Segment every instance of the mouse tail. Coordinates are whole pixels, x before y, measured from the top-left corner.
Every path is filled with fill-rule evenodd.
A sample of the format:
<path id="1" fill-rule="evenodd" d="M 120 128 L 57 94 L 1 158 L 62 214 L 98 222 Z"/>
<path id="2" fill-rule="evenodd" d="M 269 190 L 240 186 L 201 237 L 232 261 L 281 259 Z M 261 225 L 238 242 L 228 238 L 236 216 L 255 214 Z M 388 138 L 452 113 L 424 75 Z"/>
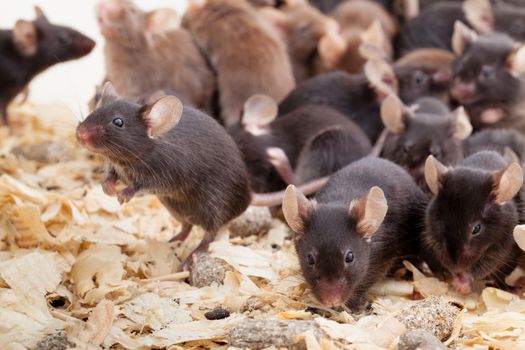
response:
<path id="1" fill-rule="evenodd" d="M 264 207 L 277 206 L 281 205 L 284 197 L 285 191 L 281 191 L 269 193 L 252 193 L 252 199 L 250 205 L 255 206 Z M 306 196 L 313 194 L 317 192 L 328 182 L 329 178 L 328 176 L 320 178 L 304 183 L 296 187 Z"/>

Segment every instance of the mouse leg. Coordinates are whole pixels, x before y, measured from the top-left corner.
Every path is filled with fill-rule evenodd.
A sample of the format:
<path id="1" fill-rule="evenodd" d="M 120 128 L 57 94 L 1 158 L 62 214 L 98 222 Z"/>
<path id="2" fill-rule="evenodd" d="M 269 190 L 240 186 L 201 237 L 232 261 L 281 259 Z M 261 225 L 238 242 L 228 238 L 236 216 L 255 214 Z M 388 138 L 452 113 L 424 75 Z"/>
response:
<path id="1" fill-rule="evenodd" d="M 178 241 L 183 241 L 187 238 L 190 233 L 192 229 L 193 225 L 190 224 L 186 222 L 182 222 L 182 227 L 179 233 L 171 238 L 168 242 L 170 243 Z"/>
<path id="2" fill-rule="evenodd" d="M 188 271 L 191 264 L 193 263 L 194 259 L 199 253 L 207 251 L 208 248 L 210 243 L 214 241 L 216 235 L 216 231 L 206 231 L 204 236 L 202 240 L 198 246 L 194 249 L 182 263 L 179 268 L 180 271 Z"/>
<path id="3" fill-rule="evenodd" d="M 118 200 L 121 205 L 131 200 L 136 193 L 137 193 L 138 189 L 132 185 L 130 185 L 121 191 L 117 193 Z"/>
<path id="4" fill-rule="evenodd" d="M 116 173 L 113 169 L 108 170 L 108 175 L 102 184 L 102 188 L 104 193 L 110 196 L 115 196 L 117 193 L 116 188 L 116 184 L 119 179 L 117 174 Z"/>
<path id="5" fill-rule="evenodd" d="M 290 163 L 288 158 L 284 151 L 280 148 L 276 147 L 271 147 L 266 150 L 266 152 L 269 161 L 274 167 L 283 180 L 288 184 L 292 184 L 296 185 L 300 182 L 293 170 Z"/>

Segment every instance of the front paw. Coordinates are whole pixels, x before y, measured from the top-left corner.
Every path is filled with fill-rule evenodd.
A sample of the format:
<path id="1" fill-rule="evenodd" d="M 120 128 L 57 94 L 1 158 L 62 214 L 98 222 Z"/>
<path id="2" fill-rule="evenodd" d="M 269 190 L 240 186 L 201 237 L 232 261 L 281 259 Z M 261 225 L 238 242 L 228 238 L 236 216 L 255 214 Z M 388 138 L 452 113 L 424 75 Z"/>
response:
<path id="1" fill-rule="evenodd" d="M 116 184 L 115 182 L 110 180 L 107 180 L 102 183 L 102 189 L 105 194 L 109 196 L 115 196 L 117 193 L 116 188 Z"/>
<path id="2" fill-rule="evenodd" d="M 135 190 L 132 188 L 128 187 L 123 190 L 117 193 L 117 197 L 119 202 L 121 205 L 128 202 L 132 199 L 135 194 Z"/>

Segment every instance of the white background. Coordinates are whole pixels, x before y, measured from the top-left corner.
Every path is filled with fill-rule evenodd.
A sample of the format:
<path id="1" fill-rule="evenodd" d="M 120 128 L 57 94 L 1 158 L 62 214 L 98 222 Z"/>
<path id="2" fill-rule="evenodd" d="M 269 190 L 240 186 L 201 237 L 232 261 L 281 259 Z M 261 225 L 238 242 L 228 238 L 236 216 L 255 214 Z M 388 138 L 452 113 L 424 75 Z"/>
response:
<path id="1" fill-rule="evenodd" d="M 35 17 L 34 10 L 34 5 L 38 4 L 44 11 L 50 21 L 58 24 L 71 26 L 95 40 L 97 44 L 94 50 L 87 56 L 78 60 L 59 64 L 47 70 L 35 78 L 30 85 L 30 100 L 35 102 L 48 104 L 57 103 L 65 104 L 76 116 L 80 113 L 84 114 L 87 110 L 87 102 L 94 93 L 94 88 L 102 79 L 105 71 L 103 52 L 104 41 L 99 31 L 95 14 L 95 6 L 98 0 L 17 0 L 13 1 L 1 0 L 0 11 L 0 29 L 12 28 L 17 19 L 26 19 L 31 20 Z M 172 7 L 181 13 L 185 7 L 187 0 L 135 0 L 136 4 L 146 10 L 163 7 Z"/>

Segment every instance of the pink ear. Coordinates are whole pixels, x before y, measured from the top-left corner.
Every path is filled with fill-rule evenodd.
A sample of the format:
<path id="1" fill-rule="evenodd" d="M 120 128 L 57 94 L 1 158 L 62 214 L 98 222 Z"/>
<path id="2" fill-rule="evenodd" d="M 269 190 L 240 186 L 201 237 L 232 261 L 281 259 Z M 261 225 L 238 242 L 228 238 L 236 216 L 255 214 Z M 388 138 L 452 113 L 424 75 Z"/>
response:
<path id="1" fill-rule="evenodd" d="M 32 22 L 24 20 L 18 20 L 15 25 L 13 32 L 13 38 L 12 36 L 13 43 L 20 54 L 27 57 L 34 55 L 37 51 L 38 47 L 38 36 L 37 31 L 35 26 Z"/>
<path id="2" fill-rule="evenodd" d="M 287 188 L 283 199 L 282 208 L 285 219 L 291 229 L 298 234 L 304 234 L 306 227 L 306 222 L 305 222 L 314 210 L 316 205 L 314 201 L 309 201 L 300 190 L 299 190 L 293 185 L 289 185 Z"/>
<path id="3" fill-rule="evenodd" d="M 143 117 L 148 125 L 148 135 L 152 138 L 161 136 L 169 131 L 177 125 L 182 117 L 183 109 L 183 104 L 176 96 L 166 96 L 155 102 L 151 108 Z"/>
<path id="4" fill-rule="evenodd" d="M 397 95 L 398 89 L 398 81 L 396 76 L 390 64 L 384 60 L 380 59 L 372 59 L 367 61 L 365 65 L 364 70 L 366 76 L 370 84 L 375 90 L 379 100 L 382 100 L 388 96 L 392 94 Z"/>
<path id="5" fill-rule="evenodd" d="M 399 98 L 395 95 L 390 95 L 381 103 L 381 118 L 386 129 L 390 132 L 396 134 L 402 133 L 404 131 L 406 122 L 405 117 L 405 113 L 408 109 Z"/>
<path id="6" fill-rule="evenodd" d="M 106 104 L 114 101 L 120 98 L 114 88 L 111 82 L 108 81 L 103 85 L 98 102 L 95 108 L 98 108 Z"/>
<path id="7" fill-rule="evenodd" d="M 170 8 L 163 9 L 159 9 L 151 11 L 146 14 L 146 31 L 151 34 L 158 34 L 178 29 L 180 25 L 181 18 L 176 11 Z"/>

